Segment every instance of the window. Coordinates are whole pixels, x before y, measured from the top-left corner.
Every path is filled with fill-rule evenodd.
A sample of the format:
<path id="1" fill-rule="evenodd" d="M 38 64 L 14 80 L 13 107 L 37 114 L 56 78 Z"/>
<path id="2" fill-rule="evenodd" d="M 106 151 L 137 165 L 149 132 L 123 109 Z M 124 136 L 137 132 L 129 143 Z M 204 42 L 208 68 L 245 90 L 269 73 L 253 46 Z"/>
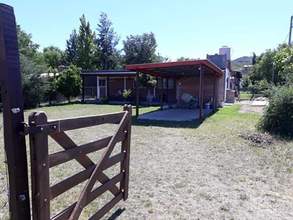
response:
<path id="1" fill-rule="evenodd" d="M 175 80 L 170 78 L 171 79 L 166 80 L 168 79 L 164 78 L 163 81 L 163 88 L 166 89 L 168 88 L 169 90 L 172 89 L 176 88 L 175 87 Z M 168 87 L 167 86 L 167 82 L 168 80 Z"/>
<path id="2" fill-rule="evenodd" d="M 99 82 L 99 86 L 102 87 L 106 86 L 106 79 L 101 79 L 100 77 Z"/>

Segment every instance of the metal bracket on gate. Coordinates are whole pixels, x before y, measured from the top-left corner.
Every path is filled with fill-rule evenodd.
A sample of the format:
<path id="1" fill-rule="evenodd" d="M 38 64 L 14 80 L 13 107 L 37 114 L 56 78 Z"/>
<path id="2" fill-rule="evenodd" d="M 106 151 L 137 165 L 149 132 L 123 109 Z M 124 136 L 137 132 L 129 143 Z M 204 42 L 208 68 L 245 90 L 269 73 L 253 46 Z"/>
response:
<path id="1" fill-rule="evenodd" d="M 33 126 L 29 126 L 27 123 L 23 122 L 22 124 L 21 122 L 21 126 L 20 133 L 23 135 L 34 134 L 41 133 L 41 132 L 49 134 L 49 133 L 53 133 L 61 129 L 59 124 L 49 124 Z"/>

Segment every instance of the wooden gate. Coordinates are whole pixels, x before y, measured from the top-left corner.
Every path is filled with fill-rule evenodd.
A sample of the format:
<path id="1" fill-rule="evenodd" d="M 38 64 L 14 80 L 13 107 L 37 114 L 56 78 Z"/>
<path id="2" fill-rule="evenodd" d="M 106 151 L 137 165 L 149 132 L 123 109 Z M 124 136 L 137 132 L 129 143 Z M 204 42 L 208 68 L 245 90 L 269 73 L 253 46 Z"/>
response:
<path id="1" fill-rule="evenodd" d="M 47 220 L 51 219 L 58 220 L 68 219 L 73 220 L 78 219 L 84 207 L 85 207 L 103 193 L 109 190 L 113 195 L 113 199 L 109 201 L 106 205 L 96 212 L 90 219 L 99 219 L 113 207 L 118 202 L 122 199 L 126 200 L 128 196 L 129 168 L 129 158 L 132 110 L 131 106 L 124 106 L 123 111 L 121 112 L 103 115 L 48 121 L 45 112 L 36 112 L 31 114 L 29 118 L 29 126 L 24 130 L 29 134 L 31 158 L 32 192 L 32 199 L 33 219 L 38 220 Z M 66 131 L 100 125 L 106 123 L 119 123 L 118 127 L 114 135 L 79 146 L 65 133 Z M 51 200 L 84 181 L 87 181 L 85 186 L 76 202 L 55 216 L 51 218 L 50 213 L 50 202 Z M 84 170 L 52 186 L 49 185 L 50 168 L 51 168 L 71 160 L 76 160 L 84 169 Z M 64 150 L 53 154 L 49 154 L 48 141 L 49 136 L 57 142 Z M 110 179 L 103 171 L 118 163 L 120 163 L 120 173 Z M 104 149 L 101 159 L 97 162 L 92 161 L 87 154 Z M 111 154 L 117 142 L 121 142 L 121 152 L 112 157 Z M 98 180 L 102 185 L 94 189 L 92 188 Z M 115 186 L 120 182 L 120 187 Z"/>

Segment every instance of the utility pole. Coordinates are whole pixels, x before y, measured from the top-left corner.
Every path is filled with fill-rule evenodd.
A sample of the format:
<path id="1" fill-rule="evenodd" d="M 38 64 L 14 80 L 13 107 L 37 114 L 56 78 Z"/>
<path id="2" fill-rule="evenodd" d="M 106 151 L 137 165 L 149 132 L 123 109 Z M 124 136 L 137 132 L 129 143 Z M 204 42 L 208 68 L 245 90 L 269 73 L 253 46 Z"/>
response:
<path id="1" fill-rule="evenodd" d="M 291 38 L 292 40 L 292 36 L 293 22 L 293 17 L 292 15 L 290 21 L 289 34 L 289 38 L 288 45 L 291 46 L 292 45 L 292 41 Z"/>

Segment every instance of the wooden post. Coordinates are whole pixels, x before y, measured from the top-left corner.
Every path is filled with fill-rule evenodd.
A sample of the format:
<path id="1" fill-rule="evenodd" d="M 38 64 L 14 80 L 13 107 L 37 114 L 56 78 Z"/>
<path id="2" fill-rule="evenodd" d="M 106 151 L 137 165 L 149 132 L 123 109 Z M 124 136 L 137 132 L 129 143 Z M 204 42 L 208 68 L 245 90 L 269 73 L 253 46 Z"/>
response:
<path id="1" fill-rule="evenodd" d="M 217 91 L 217 78 L 215 78 L 213 82 L 213 112 L 215 112 L 217 104 L 217 97 L 216 99 Z"/>
<path id="2" fill-rule="evenodd" d="M 24 135 L 19 134 L 23 129 L 24 116 L 23 111 L 23 103 L 19 57 L 18 45 L 17 41 L 16 26 L 13 8 L 4 4 L 0 4 L 0 77 L 3 107 L 4 146 L 7 160 L 9 179 L 9 199 L 10 219 L 15 220 L 26 220 L 30 219 L 30 205 L 28 181 L 27 160 L 25 139 Z"/>
<path id="3" fill-rule="evenodd" d="M 200 79 L 199 94 L 199 103 L 200 107 L 199 112 L 199 119 L 202 120 L 203 106 L 203 90 L 202 92 L 203 88 L 203 68 L 201 64 L 200 66 Z"/>
<path id="4" fill-rule="evenodd" d="M 38 133 L 30 135 L 30 141 L 31 163 L 31 167 L 32 189 L 32 211 L 34 220 L 50 220 L 50 198 L 49 175 L 48 150 L 48 133 L 39 131 Z M 46 125 L 47 123 L 47 117 L 45 113 L 43 112 L 36 113 L 36 112 L 29 115 L 29 125 L 32 127 Z"/>
<path id="5" fill-rule="evenodd" d="M 139 74 L 137 71 L 136 73 L 135 85 L 136 89 L 135 87 L 136 91 L 136 118 L 138 118 L 139 114 Z"/>
<path id="6" fill-rule="evenodd" d="M 127 117 L 128 122 L 126 128 L 127 135 L 125 140 L 122 143 L 122 148 L 121 146 L 122 153 L 126 154 L 125 155 L 124 159 L 121 163 L 121 172 L 125 173 L 124 174 L 123 179 L 120 186 L 121 190 L 123 190 L 123 198 L 125 201 L 128 197 L 129 179 L 129 170 L 130 154 L 130 150 L 131 130 L 131 125 L 132 113 L 132 109 L 131 105 L 125 105 L 123 109 L 124 111 L 128 111 L 128 119 Z"/>
<path id="7" fill-rule="evenodd" d="M 163 107 L 163 79 L 164 78 L 160 77 L 160 108 L 162 111 Z"/>
<path id="8" fill-rule="evenodd" d="M 85 77 L 82 73 L 82 101 L 84 104 L 85 100 Z"/>
<path id="9" fill-rule="evenodd" d="M 109 102 L 110 100 L 110 87 L 109 82 L 110 84 L 109 80 L 109 76 L 107 76 L 106 79 L 106 95 Z"/>
<path id="10" fill-rule="evenodd" d="M 166 78 L 166 101 L 168 107 L 169 99 L 169 78 Z"/>

